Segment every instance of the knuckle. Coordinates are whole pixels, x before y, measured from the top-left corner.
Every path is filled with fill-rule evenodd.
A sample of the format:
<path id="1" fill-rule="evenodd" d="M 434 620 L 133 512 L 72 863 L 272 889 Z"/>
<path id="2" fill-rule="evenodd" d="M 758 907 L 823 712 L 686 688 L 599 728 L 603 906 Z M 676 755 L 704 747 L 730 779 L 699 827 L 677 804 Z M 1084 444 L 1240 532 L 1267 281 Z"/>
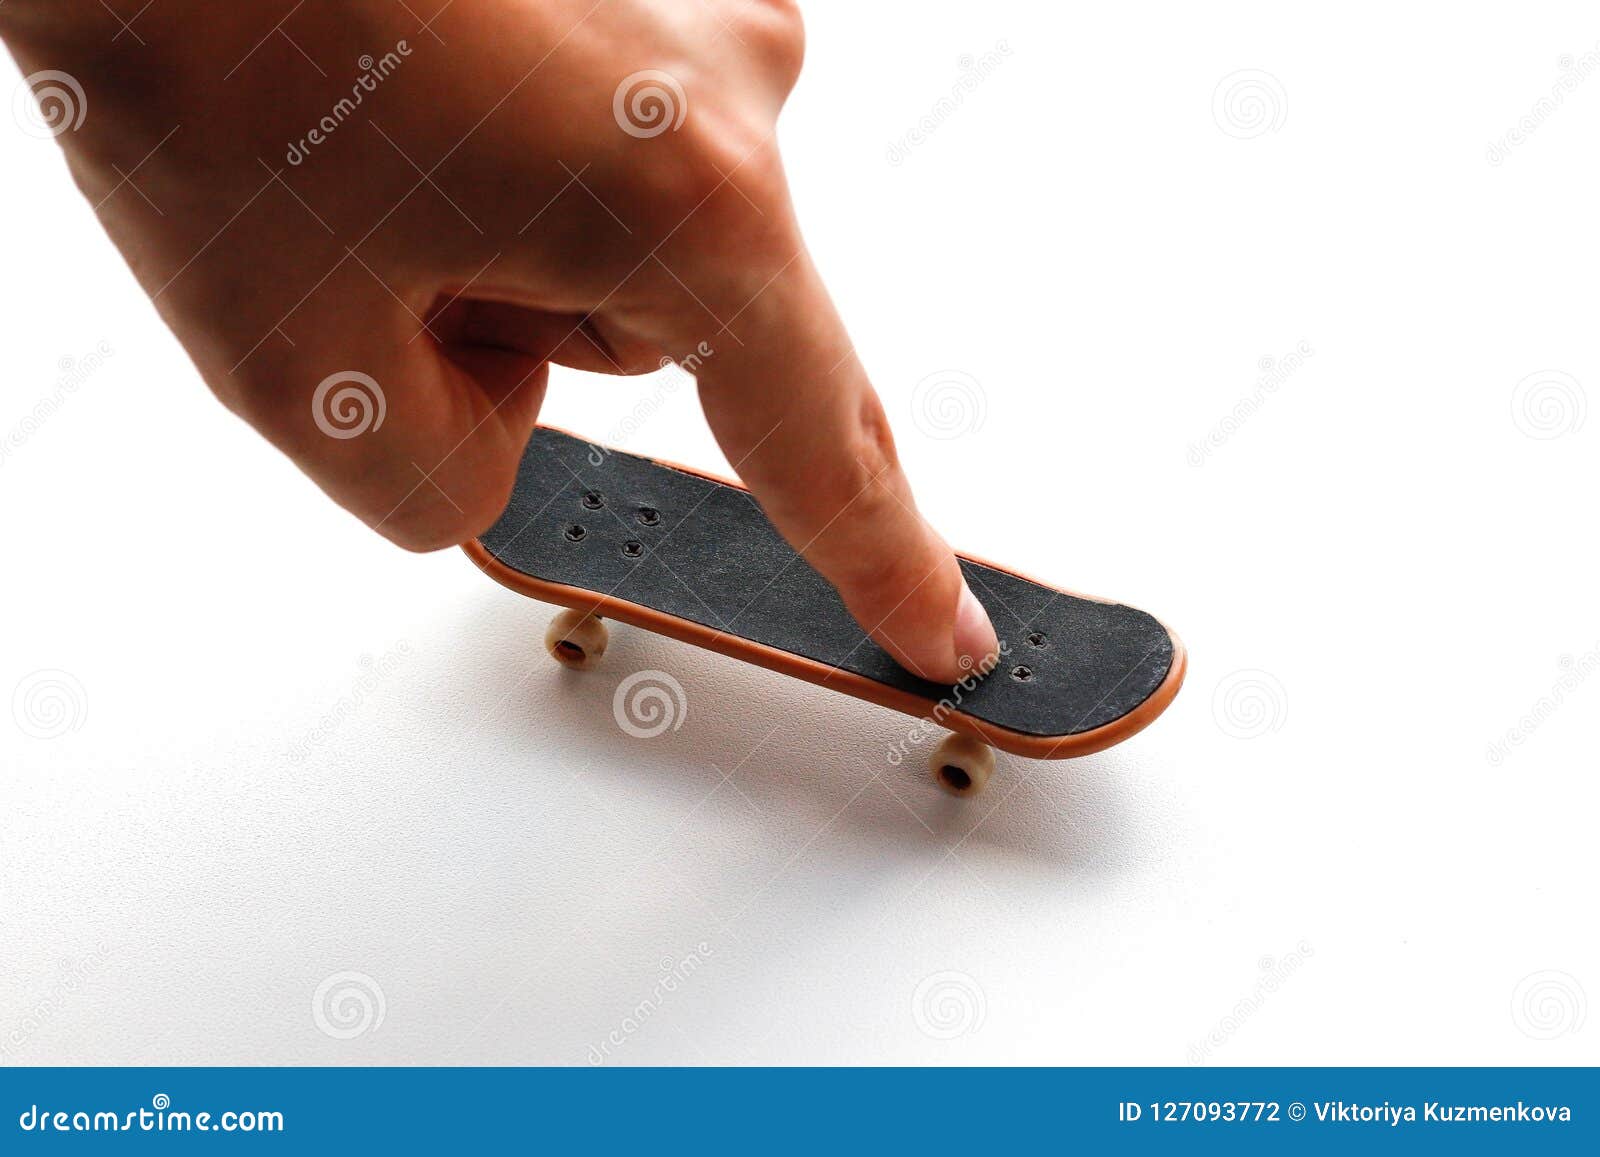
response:
<path id="1" fill-rule="evenodd" d="M 840 577 L 841 589 L 849 607 L 878 622 L 913 600 L 925 585 L 930 573 L 929 561 L 912 551 L 891 546 L 873 551 Z"/>
<path id="2" fill-rule="evenodd" d="M 653 198 L 662 232 L 670 231 L 660 254 L 679 278 L 686 278 L 700 297 L 725 291 L 742 304 L 751 294 L 737 291 L 748 282 L 750 293 L 764 285 L 794 258 L 802 243 L 788 203 L 788 192 L 781 165 L 769 140 L 738 124 L 722 123 L 703 127 L 682 145 L 666 173 L 657 175 Z"/>
<path id="3" fill-rule="evenodd" d="M 753 34 L 759 41 L 783 85 L 785 93 L 792 89 L 800 74 L 804 60 L 806 39 L 802 13 L 796 0 L 767 0 L 749 10 Z"/>
<path id="4" fill-rule="evenodd" d="M 229 411 L 253 428 L 272 439 L 274 429 L 286 425 L 286 399 L 279 367 L 266 365 L 268 358 L 245 361 L 230 373 L 208 373 L 205 378 L 213 394 Z"/>
<path id="5" fill-rule="evenodd" d="M 731 166 L 737 162 L 737 157 L 728 160 L 730 134 L 722 122 L 712 123 L 715 114 L 707 110 L 699 115 L 690 117 L 683 129 L 666 142 L 653 142 L 648 164 L 639 164 L 629 156 L 626 172 L 618 174 L 619 185 L 631 182 L 638 195 L 639 211 L 654 217 L 664 229 L 702 216 L 706 202 L 714 198 Z"/>
<path id="6" fill-rule="evenodd" d="M 886 417 L 875 395 L 862 400 L 863 415 L 857 427 L 826 455 L 825 469 L 817 469 L 804 486 L 793 489 L 793 505 L 779 508 L 818 536 L 818 543 L 826 549 L 838 542 L 840 564 L 847 566 L 858 556 L 848 541 L 859 537 L 861 527 L 871 527 L 881 532 L 895 530 L 889 538 L 898 542 L 907 538 L 903 529 L 919 521 L 901 471 Z"/>
<path id="7" fill-rule="evenodd" d="M 482 535 L 497 521 L 504 508 L 504 497 L 485 491 L 465 500 L 459 497 L 449 500 L 427 496 L 418 491 L 400 499 L 393 511 L 381 514 L 371 524 L 378 533 L 401 548 L 414 553 L 429 553 L 461 545 Z"/>
<path id="8" fill-rule="evenodd" d="M 882 477 L 896 473 L 899 467 L 899 460 L 890 423 L 881 401 L 874 393 L 868 393 L 861 399 L 855 445 L 856 457 L 873 477 Z"/>
<path id="9" fill-rule="evenodd" d="M 397 516 L 376 526 L 378 533 L 391 542 L 409 552 L 421 554 L 430 553 L 450 547 L 466 540 L 457 538 L 443 527 Z"/>

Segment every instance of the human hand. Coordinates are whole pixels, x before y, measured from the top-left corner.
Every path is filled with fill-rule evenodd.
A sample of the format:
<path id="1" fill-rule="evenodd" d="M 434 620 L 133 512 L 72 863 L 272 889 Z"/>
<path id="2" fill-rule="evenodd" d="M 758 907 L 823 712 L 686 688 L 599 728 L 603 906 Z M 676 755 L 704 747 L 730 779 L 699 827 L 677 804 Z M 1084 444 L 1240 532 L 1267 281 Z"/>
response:
<path id="1" fill-rule="evenodd" d="M 83 193 L 216 396 L 288 455 L 335 500 L 397 544 L 420 551 L 457 544 L 484 532 L 502 512 L 545 391 L 549 363 L 633 375 L 696 352 L 700 399 L 718 443 L 782 534 L 832 584 L 868 633 L 913 672 L 953 683 L 995 651 L 995 635 L 946 545 L 917 512 L 884 413 L 802 241 L 772 132 L 802 63 L 800 13 L 785 0 L 346 0 L 293 7 L 253 0 L 215 6 L 194 0 L 12 0 L 0 7 L 0 31 L 34 88 Z M 363 414 L 340 390 L 365 391 Z"/>

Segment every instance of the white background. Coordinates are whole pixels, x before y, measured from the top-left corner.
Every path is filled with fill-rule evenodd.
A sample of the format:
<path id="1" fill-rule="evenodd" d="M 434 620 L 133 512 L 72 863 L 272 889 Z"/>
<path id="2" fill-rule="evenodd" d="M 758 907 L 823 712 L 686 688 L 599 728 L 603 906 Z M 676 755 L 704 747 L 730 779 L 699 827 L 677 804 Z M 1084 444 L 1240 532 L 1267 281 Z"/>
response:
<path id="1" fill-rule="evenodd" d="M 644 633 L 619 628 L 603 670 L 575 677 L 548 662 L 539 639 L 551 611 L 488 583 L 459 552 L 413 558 L 367 534 L 212 400 L 71 187 L 57 150 L 1 119 L 0 362 L 0 1026 L 3 1063 L 292 1062 L 606 1062 L 1600 1063 L 1596 812 L 1600 697 L 1595 498 L 1600 480 L 1600 265 L 1600 73 L 1534 112 L 1600 39 L 1592 4 L 1526 5 L 1466 21 L 1364 3 L 1312 18 L 1267 3 L 1114 7 L 991 2 L 808 6 L 808 67 L 781 136 L 808 235 L 893 417 L 920 501 L 956 545 L 1059 583 L 1146 606 L 1174 626 L 1193 652 L 1187 688 L 1152 729 L 1104 755 L 1054 764 L 1004 757 L 989 794 L 961 803 L 884 756 L 907 722 L 892 713 Z M 624 445 L 725 471 L 682 377 L 620 381 L 555 371 L 547 419 L 603 438 L 649 397 L 661 405 Z M 682 727 L 647 741 L 622 733 L 610 706 L 619 680 L 643 668 L 671 673 L 687 696 Z M 919 381 L 969 375 L 953 437 L 913 405 Z M 974 56 L 1011 50 L 949 115 L 932 114 Z M 1261 124 L 1213 98 L 1242 69 L 1266 102 Z M 66 688 L 53 721 L 16 698 L 46 678 Z M 56 382 L 104 341 L 113 353 L 72 392 Z M 1256 383 L 1304 341 L 1313 353 L 1271 392 Z M 1538 127 L 1493 165 L 1489 146 L 1527 116 Z M 888 148 L 930 114 L 938 124 L 895 165 Z"/>

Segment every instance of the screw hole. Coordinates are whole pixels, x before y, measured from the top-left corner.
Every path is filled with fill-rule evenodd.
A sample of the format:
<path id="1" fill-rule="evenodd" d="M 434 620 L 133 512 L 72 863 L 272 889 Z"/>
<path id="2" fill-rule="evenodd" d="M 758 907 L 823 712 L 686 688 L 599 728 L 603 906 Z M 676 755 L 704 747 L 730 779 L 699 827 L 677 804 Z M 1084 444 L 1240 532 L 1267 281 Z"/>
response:
<path id="1" fill-rule="evenodd" d="M 576 542 L 580 542 L 585 538 L 586 534 L 584 527 L 578 524 L 572 524 L 565 530 L 565 536 L 569 541 Z"/>
<path id="2" fill-rule="evenodd" d="M 655 526 L 659 524 L 661 517 L 660 512 L 654 508 L 645 506 L 639 508 L 637 512 L 637 521 L 644 526 Z"/>
<path id="3" fill-rule="evenodd" d="M 586 509 L 595 510 L 602 508 L 604 504 L 603 496 L 597 492 L 593 491 L 586 491 L 582 496 L 581 502 Z"/>
<path id="4" fill-rule="evenodd" d="M 640 558 L 644 552 L 642 544 L 635 540 L 627 540 L 622 547 L 622 552 L 625 557 L 630 558 Z"/>
<path id="5" fill-rule="evenodd" d="M 1011 674 L 1012 678 L 1019 682 L 1026 682 L 1031 681 L 1034 677 L 1034 673 L 1032 669 L 1025 665 L 1018 665 L 1012 669 Z"/>
<path id="6" fill-rule="evenodd" d="M 1031 646 L 1037 648 L 1041 648 L 1047 645 L 1048 639 L 1044 633 L 1037 631 L 1031 631 L 1026 637 L 1026 642 Z"/>

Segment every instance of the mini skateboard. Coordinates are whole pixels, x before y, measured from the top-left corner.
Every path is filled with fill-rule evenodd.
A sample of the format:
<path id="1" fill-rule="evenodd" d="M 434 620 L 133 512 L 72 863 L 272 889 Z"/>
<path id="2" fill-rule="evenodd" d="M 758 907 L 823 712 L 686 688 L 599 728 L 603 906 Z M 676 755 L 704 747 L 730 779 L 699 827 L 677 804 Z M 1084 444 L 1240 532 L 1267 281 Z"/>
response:
<path id="1" fill-rule="evenodd" d="M 486 574 L 514 591 L 567 608 L 550 623 L 545 645 L 557 662 L 580 670 L 596 664 L 606 648 L 605 617 L 656 632 L 922 718 L 951 731 L 932 755 L 931 769 L 939 785 L 959 796 L 982 791 L 994 769 L 992 746 L 1025 757 L 1048 759 L 1085 755 L 1112 746 L 1141 730 L 1164 710 L 1182 684 L 1187 659 L 1182 644 L 1161 622 L 1142 610 L 1057 589 L 970 556 L 957 555 L 968 584 L 989 613 L 1002 645 L 998 664 L 949 687 L 923 680 L 904 670 L 858 626 L 832 588 L 785 542 L 744 487 L 692 469 L 603 447 L 549 427 L 538 427 L 526 450 L 508 507 L 493 528 L 463 548 Z"/>

